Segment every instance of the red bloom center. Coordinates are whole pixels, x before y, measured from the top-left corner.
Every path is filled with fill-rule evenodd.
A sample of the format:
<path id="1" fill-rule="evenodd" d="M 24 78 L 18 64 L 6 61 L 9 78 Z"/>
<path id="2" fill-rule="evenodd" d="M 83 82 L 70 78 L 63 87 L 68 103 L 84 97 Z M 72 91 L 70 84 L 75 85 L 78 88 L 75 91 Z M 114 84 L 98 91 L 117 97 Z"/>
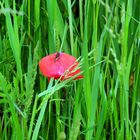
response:
<path id="1" fill-rule="evenodd" d="M 41 71 L 43 75 L 49 78 L 49 79 L 53 77 L 55 79 L 57 79 L 61 77 L 61 80 L 64 80 L 74 76 L 80 73 L 82 71 L 78 68 L 77 67 L 79 63 L 76 60 L 76 58 L 68 54 L 64 53 L 57 52 L 59 53 L 56 53 L 49 55 L 45 57 L 40 60 L 39 65 Z M 82 75 L 78 75 L 75 79 L 79 79 L 84 77 Z"/>

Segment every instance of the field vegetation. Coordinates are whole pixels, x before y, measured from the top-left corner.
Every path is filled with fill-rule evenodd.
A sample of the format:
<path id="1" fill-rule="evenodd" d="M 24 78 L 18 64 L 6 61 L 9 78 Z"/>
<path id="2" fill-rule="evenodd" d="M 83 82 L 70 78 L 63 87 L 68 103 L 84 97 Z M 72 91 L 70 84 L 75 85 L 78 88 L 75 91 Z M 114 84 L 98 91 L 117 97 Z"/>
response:
<path id="1" fill-rule="evenodd" d="M 139 0 L 30 0 L 0 0 L 0 140 L 91 140 L 140 140 L 140 86 L 139 82 L 140 76 L 140 4 Z M 77 58 L 80 64 L 79 67 L 82 71 L 83 79 L 75 80 L 73 76 L 69 79 L 62 81 L 51 78 L 50 82 L 40 72 L 38 64 L 40 59 L 45 56 L 59 51 L 67 53 Z"/>

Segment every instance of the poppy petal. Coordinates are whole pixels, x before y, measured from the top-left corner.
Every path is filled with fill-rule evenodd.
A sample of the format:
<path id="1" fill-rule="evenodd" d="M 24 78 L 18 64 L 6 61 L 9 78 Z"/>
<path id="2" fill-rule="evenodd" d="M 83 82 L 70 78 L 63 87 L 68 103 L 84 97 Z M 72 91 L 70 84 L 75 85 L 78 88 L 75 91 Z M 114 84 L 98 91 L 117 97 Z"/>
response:
<path id="1" fill-rule="evenodd" d="M 69 78 L 81 72 L 81 71 L 82 70 L 78 69 L 74 71 L 73 70 L 77 67 L 79 63 L 77 61 L 76 63 L 76 58 L 70 55 L 65 53 L 60 53 L 58 56 L 58 53 L 54 53 L 54 54 L 49 55 L 45 57 L 40 60 L 39 65 L 41 71 L 43 75 L 50 78 L 53 77 L 56 79 L 61 78 L 59 77 L 63 77 L 62 79 L 64 80 Z M 82 77 L 84 76 L 80 75 L 75 78 L 76 79 L 77 79 L 84 78 Z M 66 70 L 68 70 L 68 71 L 65 76 L 64 73 L 65 75 Z"/>

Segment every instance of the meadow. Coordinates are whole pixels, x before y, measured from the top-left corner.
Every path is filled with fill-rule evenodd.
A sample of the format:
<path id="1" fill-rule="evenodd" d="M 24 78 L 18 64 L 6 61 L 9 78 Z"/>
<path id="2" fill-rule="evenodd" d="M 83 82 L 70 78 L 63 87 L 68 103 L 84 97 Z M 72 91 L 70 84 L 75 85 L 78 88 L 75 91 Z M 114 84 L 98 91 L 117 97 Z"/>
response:
<path id="1" fill-rule="evenodd" d="M 139 83 L 140 75 L 140 4 L 139 0 L 33 0 L 0 0 L 0 140 L 140 140 L 140 87 Z M 42 57 L 56 52 L 64 52 L 77 58 L 79 62 L 79 67 L 84 78 L 80 79 L 74 80 L 74 76 L 66 80 L 61 81 L 60 79 L 56 80 L 53 77 L 49 82 L 46 76 L 45 78 L 40 71 L 38 64 Z"/>

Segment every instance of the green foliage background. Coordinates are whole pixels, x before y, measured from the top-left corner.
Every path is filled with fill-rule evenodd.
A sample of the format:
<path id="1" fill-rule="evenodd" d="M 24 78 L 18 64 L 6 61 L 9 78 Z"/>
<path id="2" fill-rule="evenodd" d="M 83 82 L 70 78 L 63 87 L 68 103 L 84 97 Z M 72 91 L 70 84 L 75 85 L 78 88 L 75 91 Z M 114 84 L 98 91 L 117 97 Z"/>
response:
<path id="1" fill-rule="evenodd" d="M 71 140 L 134 140 L 140 140 L 140 87 L 139 85 L 140 73 L 140 5 L 139 0 L 57 0 L 1 0 L 0 3 L 0 140 L 62 140 L 66 139 Z M 62 51 L 72 55 L 79 59 L 84 77 L 82 80 L 73 81 L 73 77 L 67 80 L 61 82 L 53 79 L 48 83 L 47 78 L 43 77 L 39 70 L 38 65 L 39 60 L 46 55 L 57 51 Z"/>

